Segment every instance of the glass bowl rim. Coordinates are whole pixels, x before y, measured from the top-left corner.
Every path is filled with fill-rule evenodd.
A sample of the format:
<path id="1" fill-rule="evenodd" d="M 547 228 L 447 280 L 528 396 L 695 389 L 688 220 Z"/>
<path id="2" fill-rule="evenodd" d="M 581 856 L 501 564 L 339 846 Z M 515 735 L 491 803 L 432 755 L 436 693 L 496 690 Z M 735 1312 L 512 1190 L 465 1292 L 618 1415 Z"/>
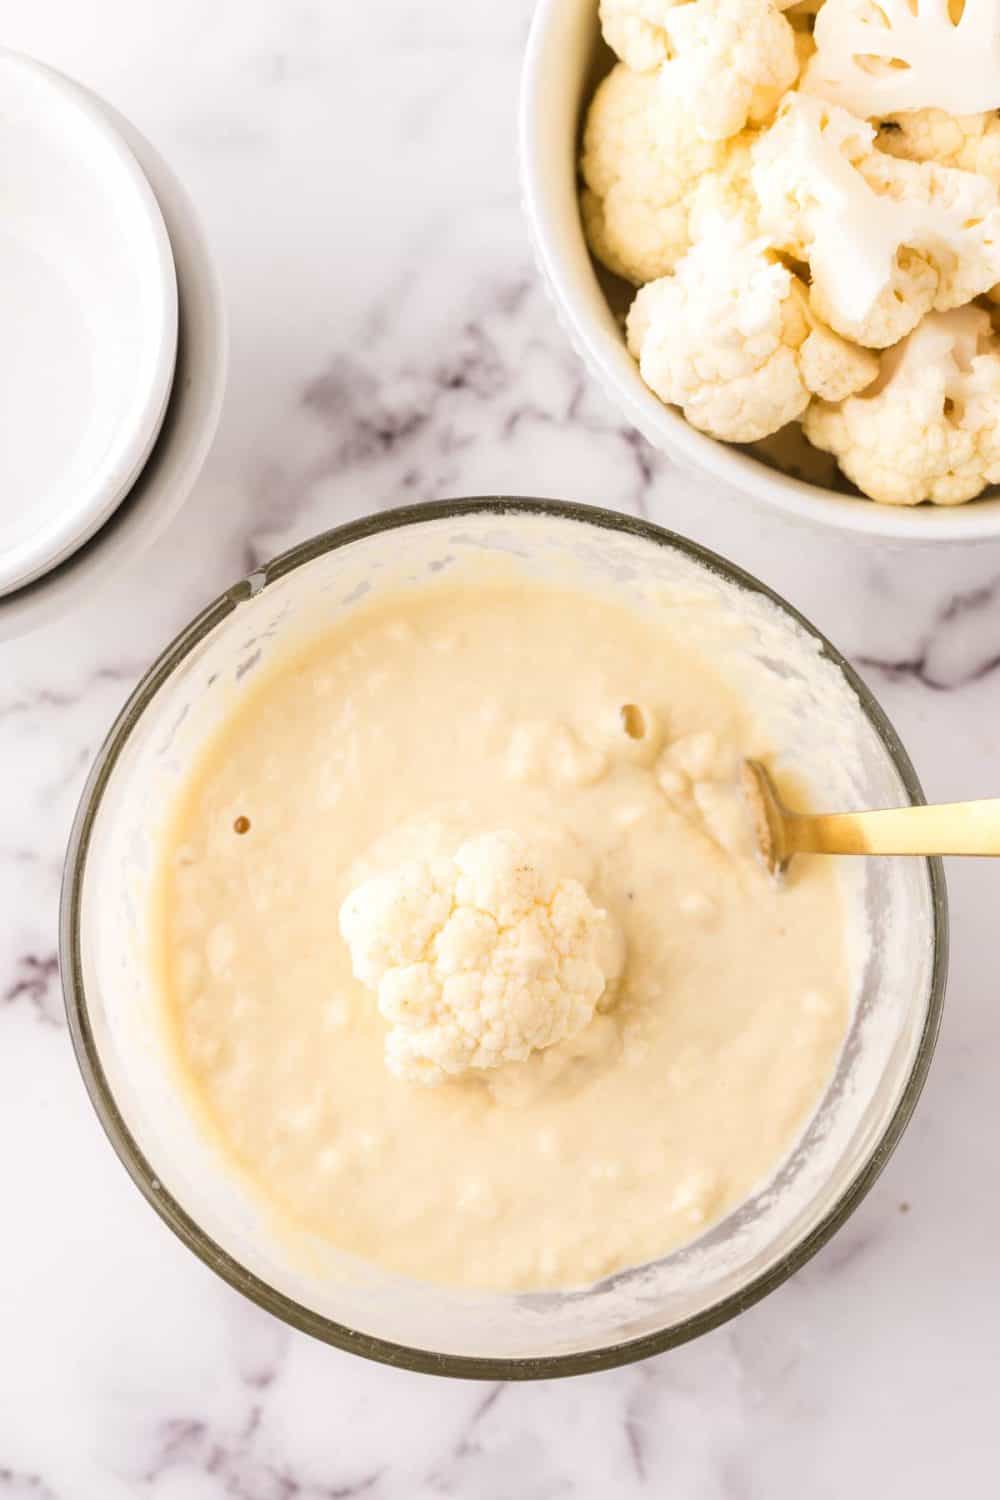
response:
<path id="1" fill-rule="evenodd" d="M 395 1367 L 442 1376 L 500 1381 L 561 1377 L 604 1370 L 659 1354 L 712 1330 L 768 1295 L 810 1259 L 848 1218 L 878 1178 L 909 1121 L 929 1070 L 939 1028 L 947 977 L 948 943 L 947 895 L 941 859 L 927 860 L 933 919 L 931 980 L 926 1018 L 908 1078 L 896 1108 L 854 1177 L 814 1229 L 777 1263 L 711 1307 L 671 1327 L 588 1351 L 522 1358 L 444 1354 L 375 1337 L 329 1319 L 270 1286 L 210 1238 L 162 1184 L 131 1133 L 106 1078 L 90 1023 L 81 962 L 81 901 L 90 838 L 105 790 L 129 737 L 160 689 L 189 655 L 225 617 L 276 580 L 324 555 L 376 534 L 430 522 L 476 514 L 550 516 L 587 524 L 680 552 L 726 582 L 766 598 L 818 642 L 823 656 L 838 668 L 854 692 L 915 805 L 926 801 L 916 772 L 894 728 L 867 686 L 827 638 L 787 601 L 749 573 L 702 546 L 642 518 L 579 503 L 547 499 L 491 496 L 427 502 L 371 514 L 321 533 L 285 551 L 222 593 L 176 636 L 141 677 L 105 737 L 84 786 L 69 839 L 62 881 L 59 929 L 60 968 L 67 1019 L 74 1051 L 90 1100 L 115 1151 L 140 1192 L 190 1251 L 238 1291 L 284 1322 L 331 1345 Z"/>

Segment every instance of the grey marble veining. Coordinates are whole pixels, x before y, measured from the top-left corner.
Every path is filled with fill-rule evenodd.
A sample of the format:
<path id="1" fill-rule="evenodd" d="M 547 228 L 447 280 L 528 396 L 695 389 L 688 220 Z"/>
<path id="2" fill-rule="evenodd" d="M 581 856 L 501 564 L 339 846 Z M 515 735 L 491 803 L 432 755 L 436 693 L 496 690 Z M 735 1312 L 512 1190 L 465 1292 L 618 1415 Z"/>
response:
<path id="1" fill-rule="evenodd" d="M 650 450 L 611 410 L 570 351 L 535 276 L 520 215 L 515 160 L 516 83 L 530 0 L 364 4 L 100 0 L 96 8 L 39 0 L 5 17 L 5 44 L 31 51 L 95 85 L 154 139 L 189 185 L 220 259 L 233 323 L 233 375 L 219 440 L 195 496 L 156 550 L 72 616 L 0 649 L 0 1261 L 0 1500 L 430 1500 L 626 1500 L 651 1494 L 689 1500 L 786 1500 L 989 1493 L 998 1449 L 995 1414 L 1000 1358 L 995 1155 L 1000 1018 L 995 979 L 1000 866 L 952 867 L 954 971 L 938 1058 L 914 1123 L 878 1185 L 849 1224 L 800 1275 L 742 1318 L 691 1346 L 633 1368 L 537 1387 L 440 1382 L 362 1363 L 286 1330 L 237 1297 L 178 1245 L 139 1198 L 106 1145 L 75 1072 L 57 990 L 55 924 L 62 851 L 88 765 L 117 709 L 152 656 L 214 593 L 287 544 L 368 510 L 435 496 L 504 492 L 577 498 L 647 515 L 723 552 L 782 590 L 851 655 L 894 719 L 933 797 L 1000 794 L 1000 546 L 911 554 L 792 527 Z"/>

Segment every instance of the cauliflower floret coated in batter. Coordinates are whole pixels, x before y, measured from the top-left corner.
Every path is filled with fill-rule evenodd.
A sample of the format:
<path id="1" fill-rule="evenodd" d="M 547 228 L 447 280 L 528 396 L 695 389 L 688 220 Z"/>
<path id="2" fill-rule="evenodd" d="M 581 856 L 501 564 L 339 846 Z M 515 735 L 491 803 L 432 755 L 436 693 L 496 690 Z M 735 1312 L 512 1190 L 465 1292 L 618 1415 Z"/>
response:
<path id="1" fill-rule="evenodd" d="M 959 504 L 975 497 L 990 483 L 1000 481 L 1000 341 L 993 334 L 989 315 L 977 307 L 930 314 L 902 344 L 883 356 L 880 379 L 870 392 L 835 405 L 817 404 L 806 413 L 803 426 L 808 439 L 817 447 L 834 454 L 844 473 L 872 498 L 889 504 L 912 505 L 928 500 L 941 504 Z"/>
<path id="2" fill-rule="evenodd" d="M 802 282 L 768 250 L 766 240 L 749 238 L 745 221 L 717 220 L 682 260 L 674 274 L 644 286 L 635 297 L 627 322 L 628 343 L 645 381 L 662 400 L 680 406 L 692 425 L 726 442 L 756 442 L 801 416 L 814 392 L 842 397 L 871 383 L 878 374 L 878 357 L 850 345 L 819 323 L 809 310 Z"/>
<path id="3" fill-rule="evenodd" d="M 559 876 L 549 853 L 532 848 L 514 832 L 495 832 L 468 840 L 453 857 L 416 861 L 365 881 L 346 898 L 340 913 L 340 927 L 349 948 L 355 976 L 377 992 L 379 1010 L 390 1025 L 385 1044 L 386 1066 L 400 1078 L 433 1086 L 476 1069 L 494 1068 L 571 1038 L 587 1026 L 622 971 L 622 935 L 609 915 L 593 904 L 579 880 Z"/>
<path id="4" fill-rule="evenodd" d="M 916 162 L 929 162 L 979 175 L 1000 191 L 1000 113 L 993 110 L 974 114 L 952 115 L 940 109 L 928 108 L 903 113 L 883 121 L 879 127 L 876 144 L 881 151 L 896 158 Z M 1000 302 L 1000 286 L 993 286 L 987 294 L 993 302 Z"/>

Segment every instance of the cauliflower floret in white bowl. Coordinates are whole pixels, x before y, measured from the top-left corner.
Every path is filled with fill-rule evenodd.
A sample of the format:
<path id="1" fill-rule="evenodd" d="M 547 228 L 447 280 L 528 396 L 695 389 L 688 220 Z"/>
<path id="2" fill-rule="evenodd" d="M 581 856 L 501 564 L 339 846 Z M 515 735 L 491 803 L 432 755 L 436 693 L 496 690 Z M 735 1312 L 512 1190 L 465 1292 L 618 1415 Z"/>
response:
<path id="1" fill-rule="evenodd" d="M 810 300 L 816 313 L 843 336 L 869 348 L 886 348 L 907 336 L 926 313 L 962 306 L 1000 281 L 1000 198 L 994 185 L 978 175 L 928 161 L 896 160 L 875 148 L 875 128 L 839 108 L 794 91 L 785 98 L 775 124 L 754 145 L 751 178 L 759 206 L 759 225 L 775 248 L 808 259 L 811 270 Z"/>
<path id="2" fill-rule="evenodd" d="M 802 416 L 815 393 L 839 401 L 871 384 L 880 370 L 874 352 L 851 345 L 823 325 L 809 309 L 804 285 L 741 220 L 718 218 L 681 260 L 674 274 L 646 284 L 634 299 L 627 321 L 627 340 L 648 386 L 666 402 L 680 406 L 691 425 L 724 441 L 750 443 L 769 436 Z"/>
<path id="3" fill-rule="evenodd" d="M 1000 481 L 1000 340 L 994 335 L 989 315 L 977 307 L 965 307 L 928 316 L 901 344 L 883 356 L 881 377 L 870 390 L 837 403 L 820 403 L 808 410 L 804 424 L 806 435 L 815 445 L 834 454 L 843 469 L 868 493 L 889 504 L 911 506 L 929 499 L 940 505 L 958 505 L 979 495 L 988 484 Z"/>
<path id="4" fill-rule="evenodd" d="M 587 114 L 581 150 L 582 211 L 587 237 L 603 265 L 638 286 L 672 270 L 696 236 L 697 201 L 708 192 L 729 202 L 736 211 L 750 200 L 750 139 L 744 130 L 768 122 L 800 71 L 794 29 L 770 0 L 698 0 L 674 6 L 664 17 L 663 46 L 670 46 L 669 59 L 655 70 L 637 71 L 620 61 L 598 85 Z M 623 41 L 623 50 L 632 56 L 635 49 Z"/>
<path id="5" fill-rule="evenodd" d="M 908 224 L 889 256 L 887 280 L 866 317 L 845 315 L 828 288 L 835 279 L 836 231 L 824 225 L 829 251 L 825 280 L 805 263 L 816 239 L 815 207 L 800 199 L 781 244 L 773 224 L 763 228 L 754 173 L 763 174 L 768 134 L 778 131 L 813 63 L 811 16 L 822 4 L 780 7 L 769 1 L 767 28 L 791 21 L 796 35 L 797 80 L 760 110 L 747 109 L 745 87 L 728 119 L 729 101 L 708 100 L 707 132 L 697 109 L 671 125 L 705 150 L 705 165 L 692 173 L 690 155 L 672 158 L 669 171 L 686 180 L 670 200 L 669 249 L 626 265 L 634 244 L 624 232 L 612 276 L 587 246 L 579 196 L 581 153 L 606 162 L 618 151 L 613 171 L 597 190 L 584 163 L 590 195 L 587 229 L 596 248 L 595 221 L 608 222 L 609 186 L 635 183 L 641 175 L 623 142 L 595 126 L 586 142 L 583 130 L 596 85 L 618 66 L 618 98 L 641 91 L 663 111 L 676 86 L 668 82 L 690 35 L 710 36 L 698 56 L 727 58 L 722 17 L 735 15 L 741 1 L 602 0 L 607 46 L 601 36 L 598 0 L 538 0 L 522 83 L 521 147 L 524 196 L 540 266 L 573 343 L 612 400 L 651 443 L 800 520 L 908 541 L 974 540 L 1000 534 L 1000 500 L 989 489 L 971 504 L 878 504 L 859 493 L 841 461 L 835 489 L 780 471 L 771 455 L 787 435 L 816 462 L 816 474 L 829 473 L 830 459 L 800 434 L 812 411 L 864 396 L 863 385 L 843 396 L 845 351 L 855 378 L 873 377 L 880 349 L 899 342 L 927 317 L 976 297 L 984 304 L 996 285 L 997 177 L 990 115 L 973 121 L 937 113 L 857 122 L 843 165 L 863 186 L 852 211 L 855 225 L 875 201 L 879 213 L 900 209 Z M 688 254 L 719 216 L 743 221 L 771 269 L 757 280 L 767 291 L 749 345 L 736 354 L 734 333 L 740 318 L 707 314 L 690 292 L 712 257 L 700 246 L 692 267 Z M 787 382 L 771 411 L 778 416 L 803 401 L 796 423 L 752 445 L 737 423 L 728 442 L 692 425 L 708 411 L 712 430 L 730 422 L 731 398 L 770 384 L 768 369 Z M 634 354 L 627 346 L 625 316 L 639 287 L 645 287 L 632 321 Z M 805 374 L 804 353 L 812 333 L 816 372 Z M 743 257 L 729 277 L 729 293 L 750 262 Z M 724 371 L 723 388 L 707 401 L 708 386 Z M 681 307 L 684 315 L 672 339 L 668 322 Z M 825 99 L 814 101 L 827 119 L 837 114 Z M 696 359 L 685 352 L 702 338 Z"/>
<path id="6" fill-rule="evenodd" d="M 634 72 L 653 71 L 673 56 L 675 44 L 673 28 L 678 18 L 678 9 L 683 0 L 599 0 L 600 23 L 604 38 L 622 62 Z M 780 11 L 799 4 L 802 0 L 780 0 L 776 7 Z"/>
<path id="7" fill-rule="evenodd" d="M 974 114 L 953 115 L 937 107 L 903 112 L 879 122 L 878 145 L 880 150 L 894 157 L 916 162 L 929 162 L 978 174 L 1000 188 L 1000 114 L 993 110 Z"/>

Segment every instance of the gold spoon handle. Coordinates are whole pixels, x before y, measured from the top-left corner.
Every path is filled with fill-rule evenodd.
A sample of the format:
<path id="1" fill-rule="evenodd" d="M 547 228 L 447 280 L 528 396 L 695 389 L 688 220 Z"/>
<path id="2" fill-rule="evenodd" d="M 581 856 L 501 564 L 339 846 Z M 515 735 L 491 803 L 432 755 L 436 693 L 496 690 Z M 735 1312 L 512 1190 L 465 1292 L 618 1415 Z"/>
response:
<path id="1" fill-rule="evenodd" d="M 960 856 L 1000 856 L 1000 798 L 950 804 L 911 807 L 847 814 L 785 814 L 785 835 L 787 855 L 795 853 L 955 855 Z"/>

